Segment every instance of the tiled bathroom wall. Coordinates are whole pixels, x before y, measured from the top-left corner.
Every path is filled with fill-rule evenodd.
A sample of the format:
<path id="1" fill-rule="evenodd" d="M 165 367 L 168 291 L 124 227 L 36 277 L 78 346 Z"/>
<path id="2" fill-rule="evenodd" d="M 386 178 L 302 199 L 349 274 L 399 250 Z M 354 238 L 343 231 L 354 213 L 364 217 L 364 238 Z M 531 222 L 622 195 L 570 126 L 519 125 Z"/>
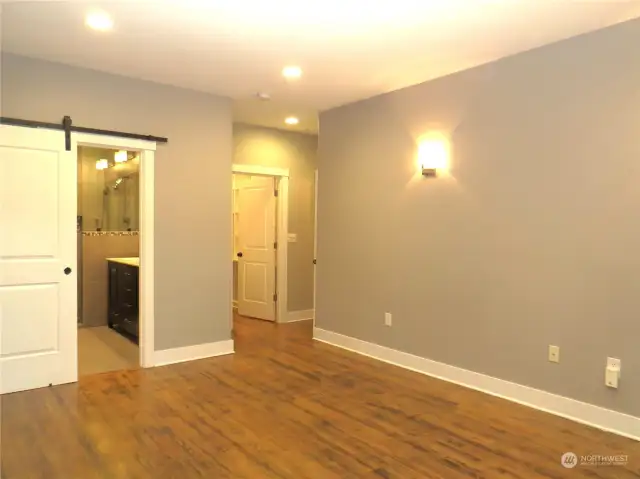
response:
<path id="1" fill-rule="evenodd" d="M 82 233 L 82 249 L 81 262 L 82 274 L 81 295 L 82 299 L 81 310 L 81 325 L 86 326 L 103 326 L 107 324 L 108 272 L 106 258 L 113 257 L 139 257 L 139 237 L 138 232 L 99 232 L 89 231 Z"/>

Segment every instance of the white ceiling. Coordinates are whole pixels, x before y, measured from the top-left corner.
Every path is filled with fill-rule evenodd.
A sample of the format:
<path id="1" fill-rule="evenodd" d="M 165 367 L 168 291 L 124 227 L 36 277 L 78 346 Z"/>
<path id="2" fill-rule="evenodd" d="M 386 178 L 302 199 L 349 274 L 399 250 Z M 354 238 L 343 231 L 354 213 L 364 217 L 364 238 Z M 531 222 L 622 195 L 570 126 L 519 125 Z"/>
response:
<path id="1" fill-rule="evenodd" d="M 321 0 L 315 2 L 300 0 L 168 0 L 109 1 L 99 4 L 82 1 L 52 2 L 8 2 L 3 3 L 2 19 L 3 49 L 10 52 L 228 96 L 235 100 L 235 120 L 309 132 L 317 131 L 317 112 L 461 70 L 521 51 L 640 16 L 640 1 L 598 0 Z M 100 33 L 86 29 L 84 22 L 85 14 L 96 6 L 112 15 L 116 26 L 112 32 Z M 292 64 L 302 66 L 304 76 L 296 83 L 287 83 L 280 74 L 283 67 Z M 300 124 L 294 127 L 284 126 L 283 119 L 289 115 L 299 116 Z M 271 93 L 272 101 L 264 102 L 253 98 L 258 91 Z"/>

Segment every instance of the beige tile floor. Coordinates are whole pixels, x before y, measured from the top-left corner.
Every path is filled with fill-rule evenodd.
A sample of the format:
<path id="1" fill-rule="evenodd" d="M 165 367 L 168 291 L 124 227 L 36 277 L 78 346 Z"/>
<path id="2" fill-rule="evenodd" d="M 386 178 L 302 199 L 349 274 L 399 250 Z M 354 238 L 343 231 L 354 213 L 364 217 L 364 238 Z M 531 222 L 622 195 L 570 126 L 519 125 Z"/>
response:
<path id="1" fill-rule="evenodd" d="M 82 327 L 78 329 L 78 364 L 80 377 L 109 371 L 128 369 L 135 369 L 139 367 L 139 347 L 106 326 L 99 327 Z"/>

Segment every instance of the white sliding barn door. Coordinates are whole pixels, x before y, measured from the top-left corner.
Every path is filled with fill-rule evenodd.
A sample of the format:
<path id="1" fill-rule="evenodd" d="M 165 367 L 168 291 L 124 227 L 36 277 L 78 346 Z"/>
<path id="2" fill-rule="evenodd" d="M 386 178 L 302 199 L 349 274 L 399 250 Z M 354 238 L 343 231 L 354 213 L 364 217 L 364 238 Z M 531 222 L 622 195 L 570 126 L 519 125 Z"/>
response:
<path id="1" fill-rule="evenodd" d="M 62 131 L 0 125 L 0 394 L 77 381 L 77 294 L 76 265 L 77 155 L 75 149 L 65 152 L 65 137 Z"/>

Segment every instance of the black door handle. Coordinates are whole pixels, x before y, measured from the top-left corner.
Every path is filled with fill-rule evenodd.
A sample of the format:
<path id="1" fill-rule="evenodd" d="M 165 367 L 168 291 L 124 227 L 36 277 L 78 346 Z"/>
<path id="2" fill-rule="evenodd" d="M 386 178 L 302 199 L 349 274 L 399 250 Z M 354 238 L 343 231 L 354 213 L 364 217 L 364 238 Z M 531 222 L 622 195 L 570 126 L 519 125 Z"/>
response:
<path id="1" fill-rule="evenodd" d="M 69 267 L 66 267 L 64 270 L 65 275 L 69 275 L 72 271 L 73 270 Z"/>
<path id="2" fill-rule="evenodd" d="M 242 252 L 238 252 L 237 255 L 237 257 L 242 257 L 243 255 L 243 253 Z"/>

